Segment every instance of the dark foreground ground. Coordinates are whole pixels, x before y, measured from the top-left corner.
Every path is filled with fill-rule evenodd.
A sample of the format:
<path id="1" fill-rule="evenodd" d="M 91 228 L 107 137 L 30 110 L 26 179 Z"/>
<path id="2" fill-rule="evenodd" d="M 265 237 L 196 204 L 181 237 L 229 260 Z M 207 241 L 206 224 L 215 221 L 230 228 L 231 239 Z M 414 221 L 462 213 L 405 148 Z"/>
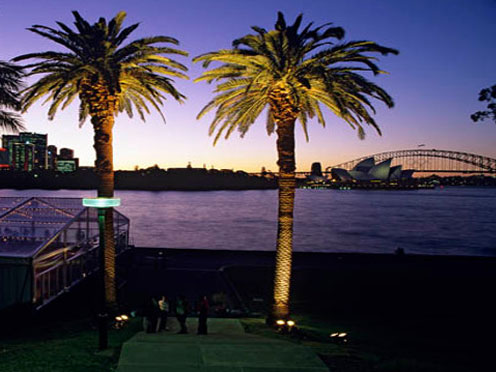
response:
<path id="1" fill-rule="evenodd" d="M 356 372 L 388 371 L 392 372 L 431 371 L 490 371 L 494 369 L 492 357 L 496 327 L 496 306 L 493 300 L 496 277 L 496 258 L 306 253 L 295 253 L 292 286 L 292 314 L 301 330 L 289 339 L 312 347 L 333 371 Z M 272 284 L 273 253 L 139 248 L 132 251 L 120 260 L 120 274 L 122 311 L 139 310 L 147 296 L 164 294 L 171 298 L 183 293 L 193 306 L 200 294 L 208 294 L 212 307 L 212 316 L 245 316 L 251 318 L 242 321 L 249 332 L 271 337 L 281 337 L 265 327 L 263 319 L 269 306 Z M 38 314 L 20 319 L 16 313 L 5 314 L 0 318 L 4 323 L 0 337 L 0 366 L 15 366 L 24 357 L 33 359 L 30 368 L 0 368 L 0 370 L 33 370 L 38 353 L 51 337 L 67 347 L 67 342 L 59 341 L 77 334 L 74 325 L 87 343 L 85 348 L 90 351 L 97 340 L 91 317 L 94 312 L 95 284 L 90 280 L 80 288 Z M 116 346 L 105 362 L 91 362 L 102 366 L 93 370 L 107 370 L 116 363 L 121 341 L 140 328 L 137 319 L 127 333 L 114 333 Z M 331 332 L 348 332 L 347 344 L 334 344 L 328 337 Z"/>

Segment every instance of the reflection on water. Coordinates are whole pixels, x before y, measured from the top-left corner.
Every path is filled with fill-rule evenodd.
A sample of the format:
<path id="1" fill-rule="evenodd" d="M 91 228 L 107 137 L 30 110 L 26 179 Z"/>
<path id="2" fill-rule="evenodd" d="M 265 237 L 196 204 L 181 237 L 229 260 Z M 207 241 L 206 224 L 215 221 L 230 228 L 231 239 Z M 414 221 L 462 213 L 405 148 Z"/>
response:
<path id="1" fill-rule="evenodd" d="M 297 190 L 295 210 L 295 229 L 294 246 L 297 251 L 392 252 L 400 246 L 408 253 L 475 255 L 496 256 L 496 220 L 493 213 L 496 209 L 496 189 L 482 188 L 447 188 L 431 190 L 405 191 L 381 191 Z M 248 250 L 273 250 L 275 246 L 277 219 L 277 190 L 258 190 L 253 191 L 169 192 L 121 191 L 115 192 L 122 200 L 122 206 L 117 208 L 131 219 L 131 236 L 135 246 Z M 75 190 L 46 191 L 40 190 L 0 190 L 0 196 L 70 196 L 75 197 L 94 196 L 96 192 Z"/>

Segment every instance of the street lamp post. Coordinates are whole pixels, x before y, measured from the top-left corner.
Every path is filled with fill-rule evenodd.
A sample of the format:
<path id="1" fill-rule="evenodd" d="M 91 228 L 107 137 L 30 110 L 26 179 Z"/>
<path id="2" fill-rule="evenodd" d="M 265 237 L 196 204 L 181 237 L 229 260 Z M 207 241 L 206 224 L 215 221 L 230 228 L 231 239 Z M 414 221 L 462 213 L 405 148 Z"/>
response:
<path id="1" fill-rule="evenodd" d="M 99 340 L 99 350 L 105 350 L 108 346 L 108 331 L 107 324 L 108 316 L 106 307 L 105 288 L 105 228 L 105 213 L 107 208 L 116 207 L 120 205 L 120 198 L 111 198 L 99 197 L 97 198 L 83 198 L 83 206 L 88 207 L 97 208 L 98 214 L 99 238 L 99 245 L 100 250 L 99 254 L 100 268 L 100 288 L 98 320 Z"/>

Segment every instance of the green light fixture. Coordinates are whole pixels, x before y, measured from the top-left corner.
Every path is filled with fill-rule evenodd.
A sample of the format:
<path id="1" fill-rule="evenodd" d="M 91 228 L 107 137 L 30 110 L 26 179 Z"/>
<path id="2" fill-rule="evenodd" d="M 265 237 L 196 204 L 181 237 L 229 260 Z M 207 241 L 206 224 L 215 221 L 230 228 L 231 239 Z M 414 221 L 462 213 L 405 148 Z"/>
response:
<path id="1" fill-rule="evenodd" d="M 83 198 L 82 204 L 86 207 L 97 208 L 98 214 L 99 237 L 100 253 L 99 251 L 100 269 L 100 281 L 101 285 L 100 294 L 100 310 L 97 316 L 99 333 L 99 350 L 105 350 L 108 346 L 108 330 L 107 324 L 108 316 L 105 301 L 104 273 L 105 261 L 105 215 L 109 208 L 120 206 L 120 198 L 96 197 L 98 198 Z"/>
<path id="2" fill-rule="evenodd" d="M 114 198 L 99 197 L 95 198 L 83 198 L 83 206 L 87 207 L 100 208 L 107 208 L 116 207 L 120 206 L 120 198 Z"/>

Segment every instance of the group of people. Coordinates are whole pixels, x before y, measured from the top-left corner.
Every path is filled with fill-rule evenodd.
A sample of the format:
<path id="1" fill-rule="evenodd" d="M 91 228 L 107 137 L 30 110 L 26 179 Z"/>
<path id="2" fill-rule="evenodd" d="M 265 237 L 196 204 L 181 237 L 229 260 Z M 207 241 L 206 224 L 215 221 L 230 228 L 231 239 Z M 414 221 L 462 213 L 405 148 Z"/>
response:
<path id="1" fill-rule="evenodd" d="M 161 331 L 168 331 L 167 322 L 168 317 L 174 313 L 181 329 L 177 332 L 183 334 L 188 333 L 186 322 L 187 318 L 191 311 L 189 304 L 185 296 L 180 295 L 172 305 L 166 296 L 152 297 L 146 300 L 143 310 L 143 323 L 144 331 L 148 333 L 157 333 Z M 198 315 L 198 328 L 197 333 L 207 335 L 207 322 L 209 307 L 207 296 L 203 295 L 199 299 L 196 305 L 196 311 Z"/>

